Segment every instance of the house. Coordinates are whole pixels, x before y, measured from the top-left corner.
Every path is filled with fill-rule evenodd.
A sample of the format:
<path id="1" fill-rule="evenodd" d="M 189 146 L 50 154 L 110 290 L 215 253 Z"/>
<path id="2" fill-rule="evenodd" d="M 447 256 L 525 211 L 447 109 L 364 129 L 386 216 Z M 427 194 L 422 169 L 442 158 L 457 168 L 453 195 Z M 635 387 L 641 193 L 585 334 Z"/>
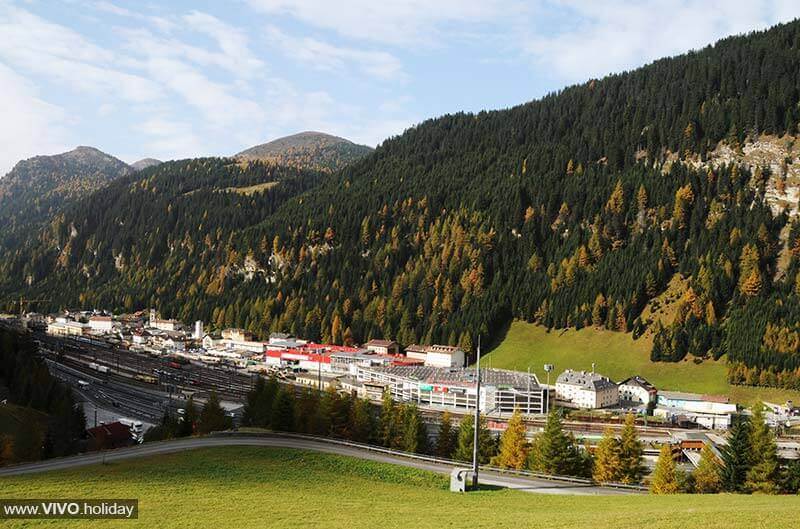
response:
<path id="1" fill-rule="evenodd" d="M 586 409 L 597 409 L 617 405 L 619 401 L 619 393 L 618 386 L 608 378 L 594 372 L 576 371 L 569 369 L 559 375 L 556 382 L 556 398 L 562 405 Z"/>
<path id="2" fill-rule="evenodd" d="M 394 355 L 399 354 L 399 345 L 397 342 L 386 340 L 373 339 L 363 345 L 367 350 L 382 355 Z"/>
<path id="3" fill-rule="evenodd" d="M 424 366 L 435 367 L 464 367 L 466 359 L 464 351 L 457 347 L 444 345 L 436 345 L 424 346 L 413 344 L 406 347 L 406 357 L 424 361 Z"/>
<path id="4" fill-rule="evenodd" d="M 729 398 L 724 396 L 704 395 L 691 393 L 668 391 L 663 391 L 658 393 L 657 402 L 659 407 L 671 408 L 687 412 L 706 414 L 731 414 L 737 412 L 737 406 L 729 402 Z"/>
<path id="5" fill-rule="evenodd" d="M 106 424 L 101 424 L 93 428 L 88 429 L 87 433 L 89 437 L 88 450 L 94 450 L 111 449 L 129 446 L 135 444 L 135 440 L 132 434 L 130 427 L 118 421 Z"/>
<path id="6" fill-rule="evenodd" d="M 625 380 L 619 383 L 619 400 L 624 401 L 639 403 L 646 405 L 656 401 L 657 397 L 657 389 L 645 379 L 643 377 L 636 375 Z"/>
<path id="7" fill-rule="evenodd" d="M 109 333 L 113 331 L 113 321 L 111 316 L 93 316 L 89 318 L 88 323 L 90 327 L 92 332 L 97 333 Z"/>

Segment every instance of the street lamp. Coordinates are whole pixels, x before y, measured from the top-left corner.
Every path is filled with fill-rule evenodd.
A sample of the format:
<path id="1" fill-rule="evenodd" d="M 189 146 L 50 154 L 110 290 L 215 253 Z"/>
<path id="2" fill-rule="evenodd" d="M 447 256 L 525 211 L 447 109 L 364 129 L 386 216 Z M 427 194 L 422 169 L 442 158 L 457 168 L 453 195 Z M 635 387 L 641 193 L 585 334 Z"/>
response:
<path id="1" fill-rule="evenodd" d="M 479 452 L 478 447 L 479 439 L 480 417 L 480 359 L 481 355 L 480 336 L 479 334 L 478 339 L 476 367 L 476 388 L 475 411 L 473 443 L 473 486 L 476 490 L 478 487 L 478 481 L 479 463 L 478 458 Z"/>

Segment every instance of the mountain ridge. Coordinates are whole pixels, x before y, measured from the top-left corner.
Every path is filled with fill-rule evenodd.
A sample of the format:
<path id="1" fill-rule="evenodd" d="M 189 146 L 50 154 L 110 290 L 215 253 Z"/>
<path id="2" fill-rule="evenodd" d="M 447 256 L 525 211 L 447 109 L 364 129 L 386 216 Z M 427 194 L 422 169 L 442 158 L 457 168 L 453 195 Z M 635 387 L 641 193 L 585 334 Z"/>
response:
<path id="1" fill-rule="evenodd" d="M 373 151 L 371 147 L 357 144 L 347 139 L 325 133 L 313 131 L 306 131 L 275 139 L 249 148 L 234 155 L 235 159 L 245 161 L 258 160 L 274 162 L 280 165 L 294 165 L 319 170 L 336 171 L 364 157 Z"/>

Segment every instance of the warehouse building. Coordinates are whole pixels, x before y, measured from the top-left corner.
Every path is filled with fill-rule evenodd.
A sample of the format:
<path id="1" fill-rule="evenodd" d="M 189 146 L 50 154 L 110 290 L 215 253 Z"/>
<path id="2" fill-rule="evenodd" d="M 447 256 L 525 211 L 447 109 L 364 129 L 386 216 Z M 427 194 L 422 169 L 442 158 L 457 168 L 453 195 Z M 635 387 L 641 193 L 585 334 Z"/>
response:
<path id="1" fill-rule="evenodd" d="M 381 386 L 390 391 L 395 400 L 460 411 L 474 410 L 476 405 L 477 386 L 474 370 L 462 368 L 443 368 L 428 366 L 402 366 L 397 365 L 385 367 L 356 367 L 356 380 L 363 385 L 371 387 Z M 551 399 L 550 391 L 540 385 L 536 375 L 496 369 L 482 369 L 481 374 L 480 410 L 484 413 L 511 413 L 516 409 L 525 414 L 540 414 L 547 413 Z"/>

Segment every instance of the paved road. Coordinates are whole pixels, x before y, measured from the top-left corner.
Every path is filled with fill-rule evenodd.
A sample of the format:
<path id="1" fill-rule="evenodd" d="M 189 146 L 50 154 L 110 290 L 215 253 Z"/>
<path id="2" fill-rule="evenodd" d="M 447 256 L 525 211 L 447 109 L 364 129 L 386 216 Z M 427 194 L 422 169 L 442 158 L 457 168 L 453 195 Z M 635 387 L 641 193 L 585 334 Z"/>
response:
<path id="1" fill-rule="evenodd" d="M 139 445 L 134 447 L 107 451 L 103 453 L 96 452 L 4 468 L 0 468 L 0 476 L 28 474 L 73 468 L 105 462 L 114 462 L 128 459 L 179 452 L 200 448 L 227 446 L 257 446 L 300 449 L 353 457 L 380 462 L 400 465 L 449 475 L 453 467 L 449 465 L 417 460 L 375 452 L 355 447 L 334 444 L 309 439 L 275 436 L 221 436 L 184 439 Z M 553 494 L 591 495 L 606 494 L 629 494 L 629 491 L 593 486 L 504 475 L 482 471 L 480 480 L 484 484 L 538 493 Z"/>

